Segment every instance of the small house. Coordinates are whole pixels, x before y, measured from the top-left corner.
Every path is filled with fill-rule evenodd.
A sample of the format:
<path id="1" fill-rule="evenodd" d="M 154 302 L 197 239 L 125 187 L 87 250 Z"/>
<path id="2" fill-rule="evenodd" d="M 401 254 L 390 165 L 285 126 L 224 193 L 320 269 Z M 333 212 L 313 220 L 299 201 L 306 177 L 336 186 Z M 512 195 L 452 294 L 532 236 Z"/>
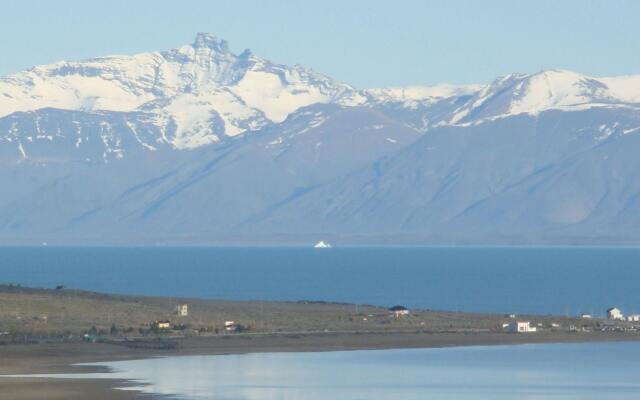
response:
<path id="1" fill-rule="evenodd" d="M 538 331 L 535 326 L 531 326 L 531 323 L 528 321 L 513 321 L 502 325 L 503 331 L 510 333 L 530 333 Z"/>
<path id="2" fill-rule="evenodd" d="M 176 306 L 176 314 L 181 317 L 187 317 L 188 315 L 188 305 L 186 304 L 181 304 Z"/>
<path id="3" fill-rule="evenodd" d="M 409 314 L 409 310 L 405 307 L 400 305 L 397 305 L 390 308 L 389 307 L 389 312 L 395 317 L 397 318 L 403 316 L 405 316 Z"/>
<path id="4" fill-rule="evenodd" d="M 583 319 L 592 319 L 592 315 L 588 314 L 584 314 L 584 313 L 580 315 L 580 318 Z"/>
<path id="5" fill-rule="evenodd" d="M 166 320 L 157 320 L 152 323 L 152 327 L 158 330 L 167 330 L 171 329 L 171 325 L 170 321 Z"/>
<path id="6" fill-rule="evenodd" d="M 624 320 L 624 316 L 621 311 L 621 310 L 615 307 L 611 308 L 610 308 L 606 311 L 607 315 L 607 318 L 611 320 Z"/>

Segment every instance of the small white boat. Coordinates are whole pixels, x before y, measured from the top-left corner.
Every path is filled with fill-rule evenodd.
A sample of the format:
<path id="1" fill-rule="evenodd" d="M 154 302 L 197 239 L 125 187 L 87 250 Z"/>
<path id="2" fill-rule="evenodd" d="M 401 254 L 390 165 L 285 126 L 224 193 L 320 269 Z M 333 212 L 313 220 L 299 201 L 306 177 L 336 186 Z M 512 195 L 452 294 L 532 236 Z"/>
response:
<path id="1" fill-rule="evenodd" d="M 333 246 L 329 243 L 321 240 L 322 241 L 320 241 L 314 245 L 314 248 L 330 248 Z"/>

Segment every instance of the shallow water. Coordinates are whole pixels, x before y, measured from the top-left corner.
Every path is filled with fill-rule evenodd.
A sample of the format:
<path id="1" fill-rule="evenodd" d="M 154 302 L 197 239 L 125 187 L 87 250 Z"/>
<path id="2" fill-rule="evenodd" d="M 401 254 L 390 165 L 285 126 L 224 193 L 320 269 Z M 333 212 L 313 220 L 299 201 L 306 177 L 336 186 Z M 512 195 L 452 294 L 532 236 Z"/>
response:
<path id="1" fill-rule="evenodd" d="M 389 350 L 315 353 L 281 353 L 216 356 L 191 356 L 107 363 L 116 372 L 112 374 L 88 374 L 83 377 L 107 377 L 136 380 L 144 392 L 170 395 L 180 399 L 289 400 L 426 400 L 460 400 L 545 399 L 618 400 L 637 399 L 640 392 L 640 342 L 627 343 L 608 343 L 531 345 L 434 349 Z"/>
<path id="2" fill-rule="evenodd" d="M 607 307 L 618 306 L 627 314 L 640 311 L 640 291 L 636 289 L 640 278 L 640 248 L 566 247 L 355 247 L 324 249 L 281 247 L 223 248 L 219 247 L 78 247 L 0 247 L 0 283 L 18 283 L 31 286 L 52 287 L 60 284 L 75 288 L 118 293 L 246 300 L 324 300 L 387 306 L 398 304 L 422 308 L 505 313 L 576 314 L 584 312 L 600 316 Z"/>

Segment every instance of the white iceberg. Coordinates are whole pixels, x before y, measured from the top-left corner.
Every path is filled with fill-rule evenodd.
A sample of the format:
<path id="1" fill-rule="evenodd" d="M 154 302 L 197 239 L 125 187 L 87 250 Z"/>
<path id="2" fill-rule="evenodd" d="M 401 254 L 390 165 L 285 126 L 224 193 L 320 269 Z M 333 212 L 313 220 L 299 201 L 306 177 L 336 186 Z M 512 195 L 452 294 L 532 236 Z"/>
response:
<path id="1" fill-rule="evenodd" d="M 321 240 L 322 241 L 320 241 L 314 245 L 314 248 L 330 248 L 333 246 L 329 243 Z"/>

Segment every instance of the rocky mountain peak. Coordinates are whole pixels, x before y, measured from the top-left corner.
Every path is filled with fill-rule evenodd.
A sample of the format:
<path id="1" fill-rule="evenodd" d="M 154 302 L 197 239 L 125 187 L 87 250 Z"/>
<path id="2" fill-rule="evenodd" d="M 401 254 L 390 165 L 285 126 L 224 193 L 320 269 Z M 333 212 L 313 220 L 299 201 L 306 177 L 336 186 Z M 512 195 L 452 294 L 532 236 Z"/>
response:
<path id="1" fill-rule="evenodd" d="M 219 52 L 227 53 L 230 52 L 227 41 L 219 38 L 211 33 L 199 32 L 196 36 L 194 41 L 192 45 L 195 49 L 206 48 Z"/>

